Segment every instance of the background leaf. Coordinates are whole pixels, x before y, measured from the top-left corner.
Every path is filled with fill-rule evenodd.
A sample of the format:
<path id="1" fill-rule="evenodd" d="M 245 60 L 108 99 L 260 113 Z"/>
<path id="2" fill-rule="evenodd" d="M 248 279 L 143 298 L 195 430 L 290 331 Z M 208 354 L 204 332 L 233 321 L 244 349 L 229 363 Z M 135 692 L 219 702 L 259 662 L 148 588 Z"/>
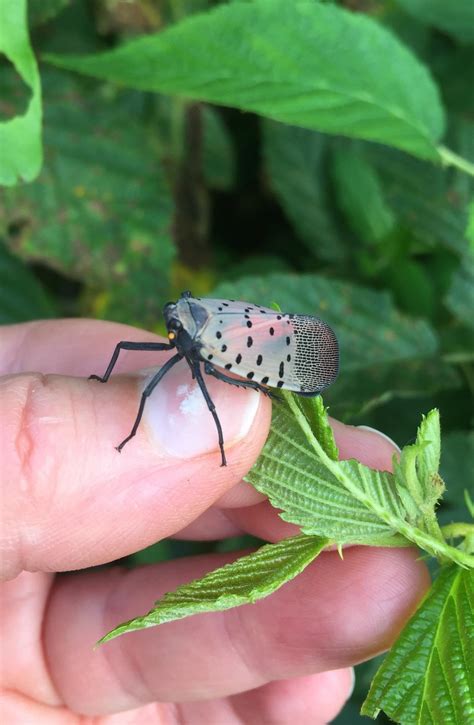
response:
<path id="1" fill-rule="evenodd" d="M 46 22 L 55 16 L 69 4 L 70 0 L 28 0 L 28 21 L 31 28 Z"/>
<path id="2" fill-rule="evenodd" d="M 447 2 L 444 0 L 396 0 L 405 10 L 419 20 L 436 27 L 451 34 L 463 42 L 474 42 L 474 6 L 471 0 L 455 0 L 455 2 Z"/>
<path id="3" fill-rule="evenodd" d="M 452 284 L 446 298 L 446 304 L 453 314 L 469 327 L 474 328 L 474 318 L 473 314 L 474 306 L 474 258 L 473 253 L 467 253 L 454 277 Z M 474 342 L 474 337 L 471 337 L 471 347 Z"/>
<path id="4" fill-rule="evenodd" d="M 340 144 L 335 147 L 333 158 L 333 168 L 336 185 L 336 192 L 339 204 L 354 231 L 364 244 L 372 244 L 384 241 L 394 229 L 396 221 L 395 216 L 386 201 L 381 182 L 376 171 L 360 151 L 355 147 Z M 370 204 L 366 204 L 368 199 L 372 200 Z"/>
<path id="5" fill-rule="evenodd" d="M 44 289 L 30 269 L 14 256 L 0 243 L 0 324 L 8 324 L 52 317 L 56 312 L 54 303 Z"/>
<path id="6" fill-rule="evenodd" d="M 261 0 L 251 3 L 235 3 L 217 8 L 212 12 L 189 18 L 163 33 L 134 41 L 116 50 L 96 56 L 83 57 L 48 56 L 49 61 L 59 66 L 144 90 L 170 93 L 253 111 L 284 122 L 323 131 L 383 142 L 408 151 L 423 158 L 438 160 L 437 144 L 444 130 L 444 117 L 437 90 L 426 68 L 391 34 L 368 17 L 350 13 L 340 8 L 311 2 L 288 3 L 284 0 Z M 391 58 L 390 65 L 384 62 L 387 56 Z"/>
<path id="7" fill-rule="evenodd" d="M 41 167 L 42 160 L 41 137 L 41 94 L 40 79 L 35 59 L 29 42 L 26 11 L 26 0 L 3 0 L 0 4 L 0 50 L 14 66 L 18 74 L 31 91 L 31 96 L 25 113 L 0 122 L 0 146 L 1 150 L 0 171 L 0 184 L 11 186 L 21 180 L 30 181 L 36 177 Z M 8 107 L 9 97 L 4 95 L 3 103 Z"/>
<path id="8" fill-rule="evenodd" d="M 383 186 L 385 198 L 405 230 L 409 230 L 425 248 L 430 249 L 437 243 L 458 254 L 464 254 L 466 247 L 467 205 L 470 199 L 469 180 L 465 189 L 464 179 L 462 189 L 457 186 L 460 174 L 452 169 L 435 168 L 431 165 L 392 150 L 374 146 L 365 145 L 364 151 L 369 161 L 373 164 Z"/>
<path id="9" fill-rule="evenodd" d="M 221 190 L 229 190 L 235 182 L 236 166 L 234 152 L 230 135 L 217 110 L 209 106 L 203 106 L 202 110 L 203 136 L 203 172 L 210 187 Z"/>
<path id="10" fill-rule="evenodd" d="M 171 235 L 173 204 L 164 171 L 141 127 L 129 119 L 136 99 L 126 93 L 118 103 L 107 104 L 96 88 L 89 86 L 88 96 L 82 95 L 82 86 L 53 73 L 45 81 L 47 108 L 45 120 L 45 165 L 37 185 L 7 190 L 0 202 L 0 214 L 11 247 L 25 259 L 44 262 L 80 280 L 85 279 L 92 290 L 106 288 L 107 292 L 100 304 L 100 314 L 113 319 L 155 321 L 159 311 L 157 298 L 165 296 L 169 283 L 174 250 Z M 134 111 L 140 114 L 140 105 Z"/>
<path id="11" fill-rule="evenodd" d="M 263 124 L 263 154 L 270 185 L 280 201 L 284 210 L 307 249 L 311 254 L 324 260 L 341 261 L 347 254 L 341 230 L 338 226 L 334 213 L 329 207 L 328 178 L 327 170 L 328 140 L 324 135 L 304 129 L 265 120 Z"/>
<path id="12" fill-rule="evenodd" d="M 363 714 L 373 717 L 382 709 L 390 718 L 400 723 L 461 723 L 470 722 L 474 716 L 474 572 L 450 567 L 440 573 L 429 594 L 407 625 L 383 663 L 374 680 L 362 710 Z"/>
<path id="13" fill-rule="evenodd" d="M 464 498 L 464 490 L 469 492 L 474 499 L 474 486 L 472 474 L 472 464 L 474 460 L 474 431 L 455 431 L 443 436 L 440 473 L 443 479 L 449 483 L 446 491 L 443 496 L 439 513 L 439 518 L 442 523 L 447 524 L 457 521 L 463 521 L 466 517 L 466 508 Z"/>

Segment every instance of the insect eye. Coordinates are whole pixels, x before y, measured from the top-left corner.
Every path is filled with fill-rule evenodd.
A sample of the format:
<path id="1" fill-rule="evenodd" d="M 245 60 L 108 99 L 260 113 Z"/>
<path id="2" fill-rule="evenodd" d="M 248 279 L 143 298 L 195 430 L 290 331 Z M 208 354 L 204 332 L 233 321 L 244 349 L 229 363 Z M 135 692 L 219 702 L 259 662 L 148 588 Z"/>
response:
<path id="1" fill-rule="evenodd" d="M 179 320 L 175 319 L 173 319 L 169 322 L 168 327 L 168 337 L 171 341 L 172 340 L 176 338 L 178 332 L 183 328 L 182 324 Z"/>

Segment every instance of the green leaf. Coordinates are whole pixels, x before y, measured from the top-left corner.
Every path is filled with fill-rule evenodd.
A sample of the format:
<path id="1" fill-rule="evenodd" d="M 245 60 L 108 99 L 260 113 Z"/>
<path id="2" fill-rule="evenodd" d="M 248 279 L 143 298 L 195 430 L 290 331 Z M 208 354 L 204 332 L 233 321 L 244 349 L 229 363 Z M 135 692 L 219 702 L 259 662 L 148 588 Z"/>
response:
<path id="1" fill-rule="evenodd" d="M 32 272 L 19 260 L 8 252 L 4 245 L 0 243 L 0 324 L 9 324 L 37 319 L 53 317 L 55 313 L 55 309 L 53 303 Z"/>
<path id="2" fill-rule="evenodd" d="M 203 106 L 202 111 L 203 145 L 202 154 L 203 172 L 207 183 L 211 188 L 222 190 L 230 190 L 235 180 L 236 168 L 234 151 L 229 133 L 218 111 L 209 106 Z"/>
<path id="3" fill-rule="evenodd" d="M 41 167 L 42 161 L 41 134 L 41 86 L 36 61 L 29 42 L 26 12 L 26 0 L 3 0 L 0 4 L 0 50 L 13 65 L 21 78 L 31 90 L 32 95 L 25 113 L 0 123 L 0 147 L 1 151 L 0 168 L 0 184 L 11 186 L 21 180 L 30 181 L 36 177 Z"/>
<path id="4" fill-rule="evenodd" d="M 460 725 L 474 720 L 474 572 L 461 570 L 457 567 L 448 567 L 441 572 L 424 601 L 406 626 L 377 673 L 361 712 L 374 719 L 382 709 L 396 723 L 427 725 L 438 723 L 445 725 Z"/>
<path id="5" fill-rule="evenodd" d="M 460 374 L 454 366 L 443 361 L 437 356 L 406 360 L 401 364 L 397 362 L 378 363 L 372 366 L 367 360 L 367 365 L 363 370 L 347 371 L 343 368 L 335 384 L 325 392 L 325 400 L 330 406 L 331 414 L 339 419 L 350 420 L 355 416 L 359 419 L 369 411 L 399 397 L 404 399 L 418 397 L 422 394 L 430 396 L 442 390 L 453 390 L 461 387 L 462 381 Z"/>
<path id="6" fill-rule="evenodd" d="M 465 175 L 452 170 L 439 167 L 411 158 L 405 154 L 389 149 L 367 144 L 364 148 L 364 155 L 373 165 L 383 187 L 385 200 L 394 213 L 406 236 L 407 232 L 427 249 L 431 249 L 436 245 L 440 245 L 458 254 L 464 254 L 467 246 L 465 232 L 467 224 L 467 206 L 470 194 L 457 186 L 459 177 L 464 177 L 463 183 L 470 182 Z"/>
<path id="7" fill-rule="evenodd" d="M 283 122 L 325 132 L 378 141 L 400 148 L 426 159 L 439 160 L 437 146 L 444 130 L 444 116 L 437 89 L 427 69 L 388 31 L 366 16 L 348 12 L 338 7 L 305 1 L 289 3 L 285 0 L 259 0 L 251 3 L 234 3 L 221 6 L 205 14 L 193 16 L 156 35 L 141 38 L 110 52 L 85 57 L 48 55 L 46 60 L 59 66 L 144 90 L 174 94 L 231 106 L 258 113 Z"/>
<path id="8" fill-rule="evenodd" d="M 336 477 L 318 457 L 309 442 L 307 432 L 296 421 L 288 402 L 273 406 L 271 433 L 257 462 L 244 479 L 268 497 L 273 507 L 284 510 L 280 515 L 283 520 L 298 525 L 304 534 L 325 536 L 339 543 L 368 543 L 384 545 L 394 540 L 394 545 L 403 545 L 403 541 L 394 537 L 394 530 L 376 514 L 370 511 L 364 503 L 346 491 Z M 381 485 L 387 485 L 388 474 L 380 474 Z"/>
<path id="9" fill-rule="evenodd" d="M 328 421 L 327 410 L 324 405 L 322 396 L 319 395 L 315 397 L 295 397 L 295 401 L 305 416 L 314 434 L 317 438 L 326 454 L 333 460 L 338 460 L 339 452 L 335 440 L 333 431 Z"/>
<path id="10" fill-rule="evenodd" d="M 468 491 L 474 498 L 474 487 L 472 473 L 472 463 L 474 459 L 474 431 L 456 431 L 443 436 L 440 472 L 443 479 L 449 483 L 448 487 L 444 495 L 439 514 L 440 522 L 447 524 L 460 519 L 466 515 L 466 506 L 463 492 Z"/>
<path id="11" fill-rule="evenodd" d="M 333 173 L 339 206 L 346 216 L 349 223 L 354 231 L 363 242 L 370 244 L 381 242 L 393 231 L 396 222 L 395 215 L 387 203 L 381 182 L 376 171 L 364 155 L 361 148 L 340 144 L 334 149 L 333 160 Z"/>
<path id="12" fill-rule="evenodd" d="M 446 297 L 446 305 L 455 316 L 469 327 L 474 329 L 474 317 L 473 313 L 474 307 L 474 254 L 470 250 L 465 256 L 458 270 L 454 276 L 451 287 Z M 471 346 L 474 341 L 471 337 Z"/>
<path id="13" fill-rule="evenodd" d="M 30 27 L 35 27 L 53 18 L 63 10 L 70 2 L 70 0 L 28 0 L 28 19 Z"/>
<path id="14" fill-rule="evenodd" d="M 346 255 L 342 237 L 329 201 L 327 170 L 327 152 L 328 140 L 324 135 L 308 130 L 266 120 L 263 124 L 263 153 L 270 184 L 295 230 L 311 254 L 324 260 L 340 262 Z"/>
<path id="15" fill-rule="evenodd" d="M 134 106 L 137 98 L 126 92 L 107 100 L 88 80 L 85 86 L 64 78 L 64 74 L 54 72 L 45 76 L 45 166 L 38 180 L 29 186 L 7 190 L 0 201 L 0 219 L 19 230 L 8 241 L 11 248 L 24 259 L 41 262 L 85 282 L 91 294 L 106 291 L 97 303 L 96 314 L 125 322 L 154 323 L 162 300 L 168 293 L 174 249 L 170 234 L 173 210 L 173 203 L 164 171 L 144 130 L 144 125 L 134 121 L 132 114 L 140 110 Z"/>
<path id="16" fill-rule="evenodd" d="M 435 508 L 445 489 L 445 485 L 439 474 L 440 451 L 441 445 L 439 415 L 438 410 L 433 410 L 423 420 L 419 428 L 415 445 L 408 445 L 403 448 L 398 461 L 394 460 L 394 472 L 396 488 L 405 508 L 407 519 L 416 526 L 438 538 L 442 538 L 435 514 Z"/>
<path id="17" fill-rule="evenodd" d="M 264 545 L 255 552 L 209 573 L 200 579 L 179 587 L 156 602 L 155 607 L 147 614 L 119 625 L 101 639 L 100 644 L 127 632 L 133 631 L 179 619 L 199 613 L 220 611 L 245 604 L 252 603 L 271 594 L 306 568 L 319 554 L 327 544 L 327 540 L 319 537 L 296 536 L 276 543 Z"/>
<path id="18" fill-rule="evenodd" d="M 432 470 L 439 445 L 439 428 L 436 424 L 437 414 L 432 412 L 420 427 L 415 445 L 404 449 L 401 456 L 408 459 L 395 474 L 373 470 L 354 460 L 336 461 L 327 454 L 300 408 L 296 396 L 280 391 L 287 403 L 274 406 L 271 431 L 260 457 L 245 479 L 267 496 L 274 507 L 282 509 L 281 518 L 300 527 L 304 534 L 325 536 L 339 544 L 352 543 L 395 546 L 408 545 L 409 540 L 436 557 L 446 557 L 462 565 L 474 567 L 474 557 L 446 544 L 439 529 L 433 521 L 435 500 L 433 493 L 436 484 L 431 482 L 437 474 Z M 327 415 L 322 405 L 318 411 L 320 418 Z M 419 494 L 419 487 L 420 481 L 423 489 Z"/>
<path id="19" fill-rule="evenodd" d="M 396 0 L 407 12 L 417 19 L 427 24 L 429 24 L 454 36 L 460 40 L 467 43 L 474 41 L 474 3 L 470 0 L 455 0 L 451 2 L 444 0 Z"/>
<path id="20" fill-rule="evenodd" d="M 247 277 L 233 283 L 228 282 L 220 285 L 213 291 L 213 295 L 246 300 L 269 306 L 276 299 L 283 311 L 320 316 L 332 326 L 339 340 L 341 351 L 341 370 L 355 372 L 369 366 L 419 358 L 424 359 L 431 357 L 437 348 L 437 339 L 432 329 L 426 322 L 407 318 L 397 312 L 388 294 L 360 286 L 316 275 L 272 274 L 265 277 Z"/>

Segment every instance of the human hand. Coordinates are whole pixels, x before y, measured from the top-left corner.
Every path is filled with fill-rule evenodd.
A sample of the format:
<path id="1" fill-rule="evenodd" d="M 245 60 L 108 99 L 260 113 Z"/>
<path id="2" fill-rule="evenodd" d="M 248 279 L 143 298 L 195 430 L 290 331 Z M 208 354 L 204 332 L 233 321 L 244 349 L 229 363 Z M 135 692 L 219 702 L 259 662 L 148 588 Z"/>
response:
<path id="1" fill-rule="evenodd" d="M 184 363 L 176 365 L 149 399 L 140 431 L 119 456 L 114 447 L 126 435 L 135 417 L 140 392 L 136 376 L 113 377 L 105 386 L 85 379 L 90 373 L 102 373 L 117 340 L 157 340 L 153 335 L 121 325 L 83 320 L 69 320 L 9 326 L 1 330 L 0 383 L 2 485 L 2 665 L 3 723 L 46 725 L 80 722 L 83 713 L 104 725 L 171 723 L 324 723 L 335 717 L 349 695 L 352 683 L 351 666 L 389 647 L 429 584 L 427 569 L 411 549 L 346 548 L 343 562 L 336 552 L 325 552 L 299 576 L 264 601 L 219 613 L 197 616 L 122 637 L 93 651 L 94 642 L 117 623 L 147 611 L 158 596 L 235 558 L 235 554 L 190 557 L 124 572 L 118 568 L 54 576 L 53 572 L 77 570 L 115 560 L 167 536 L 212 540 L 248 532 L 272 541 L 296 533 L 296 528 L 283 522 L 264 499 L 241 479 L 259 455 L 270 425 L 270 402 L 265 396 L 206 379 L 223 425 L 228 468 L 221 468 L 214 423 Z M 342 458 L 355 457 L 374 468 L 389 469 L 394 447 L 379 434 L 333 422 Z M 169 354 L 121 353 L 117 373 L 161 364 Z M 30 374 L 37 369 L 49 375 Z"/>

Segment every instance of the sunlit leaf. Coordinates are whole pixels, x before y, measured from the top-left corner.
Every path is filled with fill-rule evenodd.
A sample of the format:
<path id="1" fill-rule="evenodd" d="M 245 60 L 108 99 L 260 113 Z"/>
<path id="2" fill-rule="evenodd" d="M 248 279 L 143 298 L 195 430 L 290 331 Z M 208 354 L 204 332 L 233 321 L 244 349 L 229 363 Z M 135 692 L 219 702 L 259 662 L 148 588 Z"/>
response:
<path id="1" fill-rule="evenodd" d="M 28 86 L 32 94 L 25 113 L 0 122 L 0 184 L 11 186 L 21 181 L 31 181 L 38 175 L 42 162 L 41 131 L 41 86 L 36 61 L 30 45 L 26 12 L 26 0 L 1 0 L 0 5 L 0 50 L 13 65 L 22 81 Z M 12 99 L 6 94 L 2 97 L 2 105 L 7 108 Z"/>
<path id="2" fill-rule="evenodd" d="M 156 35 L 141 38 L 110 52 L 85 57 L 49 55 L 48 60 L 56 65 L 144 90 L 174 94 L 236 107 L 291 124 L 326 132 L 382 142 L 403 149 L 423 158 L 435 160 L 439 158 L 437 146 L 443 132 L 444 118 L 437 89 L 427 69 L 388 31 L 367 16 L 348 12 L 338 7 L 305 1 L 289 3 L 285 0 L 259 0 L 251 3 L 234 3 L 221 6 L 205 14 L 193 16 Z"/>

